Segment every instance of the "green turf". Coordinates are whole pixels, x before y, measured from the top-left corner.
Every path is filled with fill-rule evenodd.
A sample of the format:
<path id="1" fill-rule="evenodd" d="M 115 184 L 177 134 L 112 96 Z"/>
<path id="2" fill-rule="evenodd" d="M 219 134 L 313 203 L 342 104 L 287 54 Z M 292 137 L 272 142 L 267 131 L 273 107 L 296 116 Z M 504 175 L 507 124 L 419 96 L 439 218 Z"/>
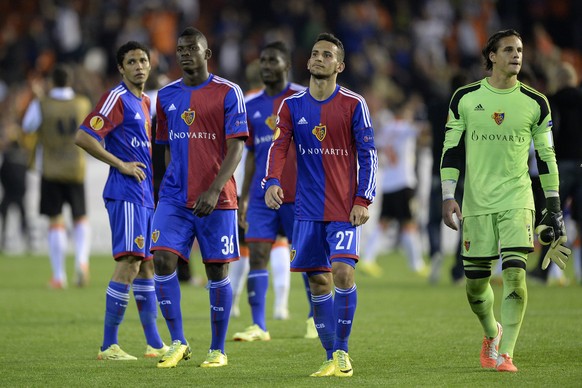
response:
<path id="1" fill-rule="evenodd" d="M 512 374 L 483 370 L 478 366 L 482 331 L 466 302 L 463 287 L 452 285 L 446 278 L 435 288 L 409 272 L 401 255 L 395 254 L 380 258 L 386 276 L 382 279 L 373 279 L 358 273 L 357 280 L 359 302 L 350 343 L 350 352 L 355 372 L 351 379 L 327 378 L 316 379 L 308 377 L 324 360 L 325 355 L 318 340 L 303 339 L 307 309 L 300 275 L 293 273 L 290 303 L 291 321 L 272 321 L 271 295 L 268 304 L 268 327 L 273 339 L 266 343 L 242 343 L 227 341 L 228 367 L 207 370 L 197 366 L 203 361 L 209 344 L 208 293 L 203 287 L 184 286 L 182 301 L 185 331 L 193 350 L 193 358 L 170 370 L 157 370 L 156 361 L 139 357 L 138 361 L 120 362 L 96 361 L 96 354 L 101 343 L 105 289 L 114 265 L 108 256 L 94 256 L 91 260 L 91 284 L 83 290 L 73 287 L 63 291 L 48 290 L 46 286 L 50 272 L 48 258 L 43 256 L 0 256 L 0 386 L 17 387 L 27 386 L 176 387 L 190 386 L 205 387 L 270 387 L 347 386 L 511 386 L 580 386 L 582 382 L 582 286 L 554 287 L 530 284 L 528 309 L 514 356 L 519 373 Z M 119 334 L 121 345 L 129 354 L 140 356 L 146 347 L 134 302 L 131 301 Z M 248 305 L 241 303 L 243 317 L 231 320 L 229 336 L 251 324 Z M 168 332 L 160 313 L 159 327 L 164 341 L 169 342 Z M 68 269 L 72 279 L 72 259 L 68 258 Z M 201 275 L 201 268 L 198 262 L 194 269 Z M 496 297 L 501 287 L 495 286 Z"/>

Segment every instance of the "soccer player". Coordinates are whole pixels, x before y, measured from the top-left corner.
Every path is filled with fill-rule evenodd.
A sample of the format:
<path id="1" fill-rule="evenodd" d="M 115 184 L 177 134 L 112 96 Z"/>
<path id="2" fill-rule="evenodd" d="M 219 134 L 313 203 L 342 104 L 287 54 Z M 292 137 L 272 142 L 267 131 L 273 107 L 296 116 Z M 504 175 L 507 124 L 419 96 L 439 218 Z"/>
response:
<path id="1" fill-rule="evenodd" d="M 20 215 L 20 232 L 25 241 L 26 247 L 30 249 L 31 235 L 28 224 L 26 208 L 24 202 L 27 186 L 26 177 L 30 159 L 30 151 L 24 146 L 22 137 L 19 126 L 14 123 L 14 125 L 4 127 L 8 138 L 5 142 L 0 140 L 0 146 L 2 154 L 2 162 L 0 166 L 0 184 L 3 194 L 0 203 L 0 252 L 4 251 L 6 247 L 7 238 L 9 234 L 7 229 L 8 221 L 8 216 L 11 205 L 15 205 Z"/>
<path id="2" fill-rule="evenodd" d="M 291 262 L 291 271 L 308 273 L 312 298 L 314 319 L 320 340 L 326 352 L 326 361 L 310 376 L 317 377 L 330 376 L 349 377 L 354 374 L 348 352 L 348 343 L 357 304 L 357 295 L 354 274 L 359 252 L 360 228 L 369 218 L 368 207 L 374 199 L 377 167 L 377 154 L 374 144 L 374 133 L 367 105 L 361 96 L 336 84 L 337 75 L 345 69 L 344 57 L 345 53 L 342 42 L 330 33 L 322 33 L 317 37 L 307 64 L 310 75 L 309 89 L 286 98 L 279 109 L 274 140 L 268 155 L 267 175 L 262 183 L 266 190 L 265 202 L 271 209 L 280 209 L 286 197 L 280 184 L 290 144 L 294 141 L 297 158 L 297 180 Z M 332 285 L 335 289 L 335 299 L 332 293 Z"/>
<path id="3" fill-rule="evenodd" d="M 65 262 L 67 246 L 67 232 L 62 212 L 65 202 L 70 206 L 74 227 L 73 236 L 75 243 L 75 281 L 77 286 L 85 286 L 89 279 L 90 230 L 86 215 L 85 190 L 85 153 L 75 146 L 75 134 L 80 123 L 91 110 L 91 101 L 85 96 L 76 94 L 72 87 L 72 69 L 65 64 L 58 64 L 52 74 L 53 86 L 46 97 L 34 99 L 28 107 L 23 119 L 23 128 L 26 133 L 37 133 L 38 143 L 42 150 L 40 213 L 49 217 L 48 247 L 52 271 L 52 278 L 49 284 L 50 288 L 59 289 L 67 287 L 67 277 L 65 269 Z"/>
<path id="4" fill-rule="evenodd" d="M 154 216 L 152 249 L 154 256 L 156 291 L 159 304 L 172 338 L 170 349 L 156 365 L 160 368 L 170 368 L 191 357 L 191 351 L 184 334 L 180 303 L 181 293 L 176 273 L 178 258 L 188 261 L 193 242 L 197 239 L 208 279 L 212 339 L 207 357 L 200 367 L 222 367 L 229 363 L 224 349 L 232 302 L 232 290 L 228 273 L 228 263 L 239 259 L 236 186 L 233 174 L 240 161 L 248 131 L 243 93 L 239 86 L 208 71 L 208 61 L 212 54 L 204 33 L 189 26 L 179 36 L 176 50 L 178 63 L 182 70 L 182 77 L 159 90 L 157 104 L 157 142 L 166 144 L 167 168 L 159 193 L 159 202 Z"/>
<path id="5" fill-rule="evenodd" d="M 267 330 L 265 314 L 266 295 L 269 284 L 269 274 L 267 267 L 270 260 L 275 291 L 275 318 L 284 319 L 288 316 L 288 299 L 290 284 L 290 253 L 287 241 L 276 242 L 278 231 L 283 230 L 286 236 L 292 237 L 296 173 L 296 159 L 294 150 L 288 155 L 281 182 L 285 195 L 284 203 L 278 211 L 267 207 L 264 201 L 264 193 L 260 186 L 275 128 L 276 114 L 283 99 L 306 88 L 288 81 L 288 74 L 291 64 L 290 51 L 281 40 L 266 45 L 261 51 L 259 60 L 260 76 L 265 88 L 247 97 L 246 103 L 249 125 L 248 151 L 245 163 L 245 175 L 239 207 L 239 221 L 246 227 L 245 238 L 250 250 L 250 269 L 247 280 L 248 300 L 251 309 L 253 324 L 244 331 L 235 333 L 233 337 L 234 341 L 270 341 L 270 334 Z M 312 307 L 308 319 L 308 338 L 317 338 L 312 316 Z"/>
<path id="6" fill-rule="evenodd" d="M 165 145 L 155 143 L 156 131 L 156 107 L 157 95 L 162 79 L 155 71 L 150 74 L 146 86 L 145 93 L 150 97 L 151 107 L 150 105 L 152 119 L 151 134 L 152 159 L 153 171 L 154 204 L 157 204 L 160 185 L 166 169 L 165 160 Z M 196 284 L 196 277 L 193 276 L 189 263 L 179 260 L 177 270 L 179 281 L 191 284 Z"/>
<path id="7" fill-rule="evenodd" d="M 580 130 L 580 124 L 582 120 L 582 90 L 579 86 L 579 80 L 576 70 L 570 63 L 562 62 L 556 67 L 556 92 L 549 99 L 554 120 L 554 125 L 556 156 L 560 173 L 561 201 L 566 202 L 569 198 L 572 219 L 576 221 L 573 226 L 577 236 L 582 236 L 582 134 Z M 574 245 L 574 251 L 573 258 L 575 274 L 578 282 L 582 282 L 582 259 L 580 248 Z M 543 259 L 548 247 L 544 246 L 540 258 L 538 267 L 532 271 L 532 275 L 536 276 L 545 282 L 548 280 L 548 271 L 541 269 Z"/>
<path id="8" fill-rule="evenodd" d="M 398 223 L 398 236 L 406 254 L 409 266 L 414 272 L 422 276 L 426 275 L 427 268 L 422 256 L 422 246 L 418 223 L 415 216 L 413 203 L 416 193 L 417 182 L 416 165 L 417 142 L 421 134 L 421 129 L 414 121 L 414 101 L 410 99 L 402 102 L 393 108 L 394 117 L 387 122 L 382 124 L 377 131 L 375 144 L 380 151 L 379 159 L 383 176 L 382 183 L 382 207 L 378 223 L 365 244 L 367 248 L 360 264 L 360 270 L 372 276 L 380 277 L 382 269 L 377 263 L 377 253 L 382 249 L 383 237 L 387 232 L 394 220 Z"/>
<path id="9" fill-rule="evenodd" d="M 441 162 L 441 176 L 443 200 L 443 220 L 451 229 L 458 230 L 453 215 L 462 221 L 462 245 L 468 302 L 484 331 L 480 360 L 483 368 L 495 368 L 499 371 L 516 372 L 512 359 L 527 303 L 526 266 L 528 253 L 533 251 L 534 215 L 534 202 L 528 170 L 528 156 L 530 144 L 533 139 L 540 176 L 546 199 L 546 208 L 540 224 L 554 235 L 548 258 L 563 266 L 567 255 L 563 247 L 566 237 L 559 197 L 559 181 L 551 130 L 552 124 L 549 103 L 544 95 L 517 80 L 517 76 L 522 66 L 523 46 L 519 33 L 514 30 L 504 30 L 492 34 L 482 52 L 490 76 L 460 88 L 454 94 L 451 99 Z M 501 253 L 503 288 L 501 306 L 501 321 L 497 321 L 493 310 L 494 294 L 490 284 L 492 261 L 499 257 Z M 465 171 L 463 206 L 462 214 L 454 195 L 459 174 L 463 166 Z"/>
<path id="10" fill-rule="evenodd" d="M 558 65 L 557 76 L 558 89 L 554 95 L 549 98 L 554 113 L 556 125 L 556 152 L 560 175 L 561 198 L 565 201 L 569 199 L 571 218 L 575 221 L 573 227 L 579 239 L 582 239 L 582 134 L 580 130 L 580 123 L 582 119 L 582 110 L 580 106 L 582 102 L 582 91 L 580 87 L 578 74 L 573 66 L 567 62 L 563 62 Z M 574 273 L 578 282 L 582 284 L 582 252 L 579 244 L 573 244 Z"/>
<path id="11" fill-rule="evenodd" d="M 116 265 L 106 292 L 106 307 L 103 343 L 97 357 L 100 360 L 137 360 L 134 356 L 127 354 L 118 345 L 118 329 L 123 319 L 129 299 L 129 290 L 132 286 L 147 344 L 144 357 L 160 358 L 169 348 L 162 342 L 156 325 L 157 309 L 153 275 L 153 256 L 149 253 L 152 220 L 154 207 L 150 139 L 151 122 L 149 97 L 144 93 L 144 86 L 150 71 L 150 58 L 149 49 L 141 43 L 130 41 L 119 47 L 116 56 L 118 70 L 122 77 L 122 82 L 104 94 L 93 111 L 85 119 L 76 134 L 76 144 L 101 161 L 111 166 L 103 194 L 111 226 L 113 255 Z"/>

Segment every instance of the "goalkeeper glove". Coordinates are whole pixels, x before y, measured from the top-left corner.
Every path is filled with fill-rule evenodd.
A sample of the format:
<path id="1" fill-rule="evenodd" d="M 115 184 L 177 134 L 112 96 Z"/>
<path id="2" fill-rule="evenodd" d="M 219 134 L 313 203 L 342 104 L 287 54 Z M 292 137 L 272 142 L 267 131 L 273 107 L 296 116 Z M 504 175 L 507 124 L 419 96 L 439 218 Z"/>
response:
<path id="1" fill-rule="evenodd" d="M 546 199 L 546 209 L 543 210 L 542 214 L 542 218 L 538 226 L 535 231 L 539 236 L 540 243 L 543 245 L 547 245 L 557 240 L 562 236 L 566 236 L 566 231 L 562 212 L 560 208 L 560 201 L 558 197 L 550 197 Z"/>
<path id="2" fill-rule="evenodd" d="M 551 243 L 550 248 L 546 254 L 543 260 L 541 268 L 544 270 L 548 267 L 551 260 L 555 263 L 564 271 L 567 262 L 571 253 L 570 249 L 564 245 L 567 241 L 567 237 L 564 235 L 555 240 Z"/>
<path id="3" fill-rule="evenodd" d="M 563 270 L 571 253 L 570 249 L 564 246 L 567 241 L 566 230 L 558 197 L 547 198 L 547 208 L 543 210 L 540 224 L 536 227 L 535 231 L 538 235 L 540 243 L 543 245 L 551 244 L 549 249 L 542 262 L 542 269 L 546 269 L 552 260 Z"/>

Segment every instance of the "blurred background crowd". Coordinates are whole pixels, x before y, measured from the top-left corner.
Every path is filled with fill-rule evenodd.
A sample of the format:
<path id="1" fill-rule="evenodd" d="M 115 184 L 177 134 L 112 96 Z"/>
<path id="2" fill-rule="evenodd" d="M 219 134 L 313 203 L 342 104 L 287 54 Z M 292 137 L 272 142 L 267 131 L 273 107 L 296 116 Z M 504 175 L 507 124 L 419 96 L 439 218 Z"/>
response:
<path id="1" fill-rule="evenodd" d="M 347 66 L 340 82 L 362 93 L 370 90 L 389 102 L 418 91 L 424 99 L 449 97 L 449 79 L 459 68 L 469 73 L 469 78 L 479 78 L 482 74 L 480 51 L 492 31 L 510 27 L 519 31 L 524 38 L 526 67 L 536 76 L 536 85 L 545 90 L 553 64 L 564 59 L 571 61 L 578 70 L 582 70 L 582 3 L 572 0 L 273 0 L 217 0 L 205 2 L 190 0 L 22 0 L 0 2 L 0 100 L 26 105 L 26 92 L 33 92 L 37 81 L 45 78 L 57 61 L 77 64 L 76 88 L 94 99 L 119 80 L 114 57 L 117 47 L 130 39 L 148 44 L 155 53 L 154 66 L 159 75 L 174 78 L 179 75 L 174 53 L 177 36 L 185 26 L 195 26 L 207 35 L 214 54 L 210 64 L 213 71 L 246 87 L 245 68 L 258 56 L 261 45 L 280 38 L 292 47 L 294 61 L 292 80 L 304 84 L 309 77 L 305 65 L 315 37 L 322 31 L 332 31 L 342 40 L 346 48 Z M 22 110 L 22 106 L 15 106 L 17 116 Z"/>
<path id="2" fill-rule="evenodd" d="M 377 128 L 394 116 L 393 107 L 408 103 L 413 108 L 412 119 L 418 127 L 433 130 L 427 116 L 428 107 L 446 104 L 450 98 L 452 80 L 461 73 L 468 82 L 485 76 L 481 58 L 481 50 L 490 34 L 500 29 L 513 28 L 522 34 L 524 46 L 524 64 L 522 72 L 530 85 L 549 95 L 556 91 L 555 72 L 562 61 L 572 64 L 578 75 L 582 74 L 582 2 L 574 0 L 247 0 L 29 0 L 9 1 L 0 1 L 0 148 L 4 160 L 16 154 L 20 164 L 31 164 L 33 141 L 21 133 L 22 116 L 32 98 L 46 93 L 48 76 L 56 63 L 65 62 L 73 66 L 75 73 L 74 90 L 88 96 L 94 104 L 104 91 L 120 81 L 114 57 L 117 47 L 129 40 L 137 40 L 151 46 L 153 66 L 150 89 L 155 89 L 181 75 L 175 60 L 175 47 L 179 33 L 187 26 L 195 26 L 207 35 L 213 55 L 209 63 L 212 72 L 236 82 L 246 91 L 253 86 L 253 64 L 264 44 L 281 39 L 291 47 L 293 62 L 291 81 L 307 85 L 309 76 L 305 65 L 314 41 L 319 32 L 331 31 L 343 41 L 346 51 L 346 70 L 338 78 L 340 83 L 365 96 Z M 417 151 L 419 180 L 418 188 L 419 208 L 427 209 L 430 187 L 432 155 L 430 151 L 430 136 L 420 136 Z M 88 206 L 103 208 L 100 200 Z"/>

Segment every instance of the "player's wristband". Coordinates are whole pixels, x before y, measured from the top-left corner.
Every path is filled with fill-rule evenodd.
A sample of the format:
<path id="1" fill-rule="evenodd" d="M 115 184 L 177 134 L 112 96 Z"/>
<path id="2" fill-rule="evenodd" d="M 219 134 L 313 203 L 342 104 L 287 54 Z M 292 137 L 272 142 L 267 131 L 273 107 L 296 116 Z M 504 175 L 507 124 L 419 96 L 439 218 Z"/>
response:
<path id="1" fill-rule="evenodd" d="M 561 207 L 560 200 L 559 196 L 549 196 L 547 197 L 546 198 L 546 209 L 550 212 L 557 213 L 561 211 Z"/>
<path id="2" fill-rule="evenodd" d="M 442 197 L 443 201 L 449 200 L 455 198 L 454 195 L 456 187 L 457 181 L 455 180 L 444 180 L 441 182 L 442 192 Z"/>
<path id="3" fill-rule="evenodd" d="M 267 191 L 269 187 L 274 186 L 272 185 L 281 186 L 279 179 L 274 178 L 270 178 L 267 180 L 263 179 L 261 186 L 263 187 L 264 191 Z"/>

